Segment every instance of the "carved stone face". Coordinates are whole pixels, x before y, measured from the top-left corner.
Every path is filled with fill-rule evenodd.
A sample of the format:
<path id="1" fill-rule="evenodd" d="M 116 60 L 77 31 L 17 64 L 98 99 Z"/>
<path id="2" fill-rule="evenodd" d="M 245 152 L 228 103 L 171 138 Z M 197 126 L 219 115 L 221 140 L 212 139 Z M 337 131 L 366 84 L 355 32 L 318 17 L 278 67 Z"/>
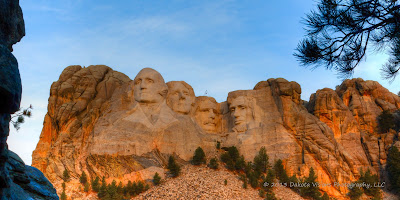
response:
<path id="1" fill-rule="evenodd" d="M 137 102 L 144 103 L 158 103 L 163 102 L 161 101 L 165 99 L 165 95 L 167 91 L 167 87 L 161 74 L 154 70 L 155 69 L 147 68 L 143 68 L 138 74 L 135 78 L 134 81 L 134 97 Z"/>
<path id="2" fill-rule="evenodd" d="M 171 107 L 173 111 L 184 114 L 189 114 L 192 108 L 192 106 L 195 100 L 194 90 L 189 86 L 191 85 L 186 84 L 185 85 L 183 81 L 172 81 L 168 83 L 167 83 L 169 90 L 167 98 L 167 102 L 170 107 Z"/>
<path id="3" fill-rule="evenodd" d="M 197 109 L 195 115 L 195 117 L 200 126 L 207 132 L 217 132 L 217 126 L 216 122 L 217 120 L 216 118 L 218 113 L 217 108 L 217 103 L 212 101 L 208 99 L 204 99 L 206 100 L 200 101 L 198 102 Z"/>
<path id="4" fill-rule="evenodd" d="M 233 117 L 234 125 L 233 129 L 237 131 L 238 132 L 243 132 L 247 130 L 247 125 L 252 122 L 254 121 L 251 108 L 249 107 L 249 103 L 244 96 L 239 96 L 231 101 L 229 107 L 232 117 Z"/>

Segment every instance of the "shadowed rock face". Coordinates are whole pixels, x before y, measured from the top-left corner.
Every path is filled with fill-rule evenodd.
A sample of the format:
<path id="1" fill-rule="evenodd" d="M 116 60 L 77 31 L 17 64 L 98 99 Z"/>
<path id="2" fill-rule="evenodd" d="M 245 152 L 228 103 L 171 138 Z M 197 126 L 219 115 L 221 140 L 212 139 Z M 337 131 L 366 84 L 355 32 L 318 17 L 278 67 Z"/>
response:
<path id="1" fill-rule="evenodd" d="M 24 23 L 21 9 L 18 0 L 4 0 L 0 2 L 0 199 L 58 199 L 56 191 L 51 184 L 38 169 L 25 165 L 21 159 L 14 153 L 9 151 L 6 143 L 9 132 L 10 116 L 19 109 L 20 105 L 22 89 L 20 76 L 17 61 L 11 52 L 12 50 L 12 45 L 20 41 L 25 34 Z"/>
<path id="2" fill-rule="evenodd" d="M 153 69 L 146 68 L 139 72 L 133 82 L 128 77 L 105 66 L 91 66 L 85 69 L 78 66 L 70 66 L 65 69 L 57 82 L 52 84 L 48 110 L 39 143 L 33 154 L 33 165 L 41 169 L 57 188 L 61 188 L 61 174 L 66 169 L 77 178 L 84 170 L 90 177 L 105 176 L 110 180 L 114 179 L 121 180 L 151 179 L 149 169 L 162 171 L 162 167 L 166 165 L 168 156 L 175 155 L 180 162 L 189 161 L 197 147 L 202 147 L 208 156 L 216 156 L 215 141 L 220 141 L 222 146 L 235 145 L 244 155 L 246 160 L 252 160 L 261 147 L 265 147 L 271 161 L 282 159 L 290 175 L 307 176 L 312 166 L 316 172 L 319 182 L 326 183 L 354 181 L 359 175 L 359 170 L 369 168 L 376 173 L 378 164 L 383 162 L 382 152 L 373 133 L 363 132 L 362 125 L 357 118 L 358 107 L 351 108 L 345 98 L 348 90 L 362 98 L 357 89 L 353 89 L 346 80 L 336 91 L 329 89 L 322 89 L 313 94 L 306 108 L 300 98 L 301 90 L 299 84 L 280 78 L 259 82 L 252 90 L 242 90 L 230 92 L 226 102 L 218 103 L 211 97 L 197 97 L 193 100 L 192 88 L 184 82 L 178 81 L 165 82 L 161 75 Z M 373 101 L 380 105 L 394 105 L 393 109 L 399 109 L 399 97 L 386 93 L 380 99 L 387 95 L 392 96 L 383 101 Z M 323 187 L 328 194 L 339 197 L 347 193 L 347 187 Z M 388 138 L 380 144 L 391 145 L 394 137 Z M 360 86 L 365 84 L 363 80 L 358 80 Z M 384 91 L 380 85 L 374 88 Z"/>

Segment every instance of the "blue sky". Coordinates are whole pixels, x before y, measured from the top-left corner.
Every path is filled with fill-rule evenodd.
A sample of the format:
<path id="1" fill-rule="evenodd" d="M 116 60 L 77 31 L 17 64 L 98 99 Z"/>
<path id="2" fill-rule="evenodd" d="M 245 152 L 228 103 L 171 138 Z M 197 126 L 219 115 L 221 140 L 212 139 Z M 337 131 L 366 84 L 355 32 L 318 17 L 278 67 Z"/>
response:
<path id="1" fill-rule="evenodd" d="M 26 35 L 18 44 L 14 45 L 14 55 L 18 60 L 23 86 L 22 107 L 28 107 L 31 103 L 34 108 L 32 118 L 28 119 L 18 132 L 12 129 L 8 140 L 9 148 L 19 154 L 26 164 L 31 164 L 31 155 L 38 141 L 47 109 L 47 103 L 51 83 L 56 81 L 65 67 L 76 64 L 84 66 L 104 64 L 127 75 L 133 79 L 141 68 L 151 67 L 159 71 L 166 81 L 177 80 L 184 80 L 193 87 L 197 96 L 204 95 L 205 91 L 219 102 L 225 101 L 229 91 L 244 89 L 252 89 L 257 82 L 271 78 L 283 77 L 290 81 L 297 81 L 302 87 L 302 99 L 307 100 L 312 93 L 325 87 L 333 88 L 341 83 L 335 72 L 322 69 L 311 70 L 301 67 L 292 54 L 298 43 L 305 33 L 300 22 L 302 17 L 316 6 L 316 2 L 309 0 L 261 1 L 156 1 L 54 0 L 25 0 L 20 2 L 25 21 Z M 390 84 L 379 77 L 379 68 L 387 58 L 386 54 L 368 54 L 367 60 L 356 69 L 354 77 L 360 77 L 366 80 L 375 80 L 396 94 L 400 89 L 398 80 Z"/>

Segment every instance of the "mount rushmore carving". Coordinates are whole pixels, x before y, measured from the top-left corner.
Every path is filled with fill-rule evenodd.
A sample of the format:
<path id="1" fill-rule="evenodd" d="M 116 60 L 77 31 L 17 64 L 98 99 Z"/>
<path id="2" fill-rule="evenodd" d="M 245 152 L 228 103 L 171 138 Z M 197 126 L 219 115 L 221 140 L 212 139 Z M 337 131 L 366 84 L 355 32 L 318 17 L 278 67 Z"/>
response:
<path id="1" fill-rule="evenodd" d="M 372 131 L 377 126 L 370 119 L 380 114 L 383 109 L 380 105 L 395 109 L 400 109 L 400 98 L 375 82 L 358 79 L 348 80 L 335 90 L 329 89 L 319 90 L 312 95 L 310 103 L 300 100 L 301 89 L 298 83 L 280 78 L 259 82 L 253 89 L 229 92 L 226 102 L 217 103 L 214 98 L 205 96 L 196 96 L 192 87 L 184 81 L 171 81 L 166 83 L 160 73 L 150 68 L 143 68 L 132 81 L 127 76 L 103 65 L 85 67 L 77 66 L 69 66 L 61 74 L 59 80 L 52 84 L 49 100 L 48 110 L 39 142 L 33 154 L 33 165 L 41 170 L 60 189 L 62 173 L 65 169 L 79 176 L 84 170 L 89 177 L 102 176 L 112 179 L 128 180 L 138 178 L 138 172 L 142 179 L 146 179 L 144 171 L 165 166 L 169 155 L 175 155 L 179 162 L 189 161 L 197 147 L 203 147 L 208 158 L 219 156 L 215 146 L 218 140 L 225 147 L 236 146 L 248 161 L 252 160 L 261 147 L 266 147 L 271 162 L 281 158 L 290 175 L 307 176 L 312 166 L 316 172 L 319 182 L 325 183 L 354 181 L 359 175 L 359 170 L 369 168 L 376 173 L 385 161 L 382 156 L 392 140 L 378 144 L 378 138 Z M 330 186 L 322 189 L 334 196 L 346 194 L 347 188 Z M 358 110 L 364 106 L 374 110 L 368 115 L 358 115 Z M 337 127 L 342 127 L 339 134 Z M 345 120 L 346 126 L 342 125 Z"/>

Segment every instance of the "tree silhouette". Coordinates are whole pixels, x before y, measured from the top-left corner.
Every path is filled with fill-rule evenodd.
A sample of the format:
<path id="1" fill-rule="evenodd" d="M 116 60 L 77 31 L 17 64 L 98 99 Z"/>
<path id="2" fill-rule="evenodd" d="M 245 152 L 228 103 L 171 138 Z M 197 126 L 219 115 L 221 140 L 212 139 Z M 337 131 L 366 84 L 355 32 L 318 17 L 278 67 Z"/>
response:
<path id="1" fill-rule="evenodd" d="M 295 55 L 302 65 L 306 66 L 323 67 L 336 70 L 342 78 L 346 78 L 352 75 L 355 69 L 362 59 L 366 57 L 367 47 L 373 45 L 376 50 L 384 50 L 389 48 L 390 59 L 381 67 L 382 77 L 390 81 L 394 80 L 399 71 L 400 67 L 400 6 L 398 2 L 394 0 L 321 0 L 318 4 L 317 11 L 311 11 L 304 20 L 307 34 L 305 38 L 299 42 Z"/>

